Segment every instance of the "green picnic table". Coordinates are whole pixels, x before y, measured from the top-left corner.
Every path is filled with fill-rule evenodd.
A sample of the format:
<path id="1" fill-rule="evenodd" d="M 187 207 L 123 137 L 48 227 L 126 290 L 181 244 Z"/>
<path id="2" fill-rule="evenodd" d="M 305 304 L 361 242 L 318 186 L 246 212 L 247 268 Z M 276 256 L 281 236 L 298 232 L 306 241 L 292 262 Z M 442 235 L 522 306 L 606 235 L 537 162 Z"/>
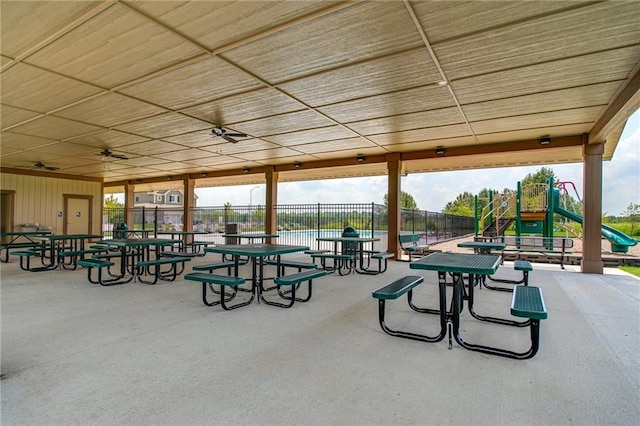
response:
<path id="1" fill-rule="evenodd" d="M 264 275 L 264 258 L 275 257 L 276 261 L 276 267 L 280 270 L 279 264 L 281 255 L 309 250 L 308 246 L 273 244 L 264 243 L 262 244 L 253 244 L 223 245 L 205 248 L 205 252 L 232 256 L 235 264 L 234 269 L 237 278 L 240 262 L 240 257 L 246 257 L 250 259 L 252 272 L 251 281 L 251 288 L 247 291 L 252 293 L 251 299 L 247 304 L 252 302 L 256 295 L 259 303 L 262 292 L 269 290 L 264 288 L 264 281 L 267 279 Z"/>
<path id="2" fill-rule="evenodd" d="M 449 330 L 449 348 L 452 348 L 452 337 L 464 348 L 485 353 L 519 359 L 531 358 L 537 351 L 538 332 L 539 322 L 531 319 L 521 322 L 500 318 L 477 315 L 474 309 L 474 286 L 480 282 L 482 277 L 495 274 L 501 263 L 501 257 L 496 255 L 455 253 L 434 253 L 409 264 L 411 269 L 436 271 L 441 289 L 446 282 L 448 274 L 453 277 L 453 294 L 450 311 L 444 312 L 440 311 L 441 319 L 445 319 L 451 326 Z M 481 321 L 520 327 L 531 326 L 531 334 L 532 346 L 527 352 L 517 352 L 465 342 L 460 333 L 460 317 L 465 299 L 469 311 L 473 317 Z M 440 290 L 440 306 L 446 306 L 446 292 Z M 468 279 L 465 285 L 464 274 L 468 274 Z M 514 292 L 513 306 L 516 295 Z"/>

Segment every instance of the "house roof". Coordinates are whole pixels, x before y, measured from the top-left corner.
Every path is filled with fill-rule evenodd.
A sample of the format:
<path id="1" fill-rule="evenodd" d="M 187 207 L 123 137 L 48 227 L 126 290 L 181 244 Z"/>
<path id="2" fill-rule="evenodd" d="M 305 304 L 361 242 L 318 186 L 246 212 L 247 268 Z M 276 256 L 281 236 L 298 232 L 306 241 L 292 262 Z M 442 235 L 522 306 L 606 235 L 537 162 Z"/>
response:
<path id="1" fill-rule="evenodd" d="M 100 179 L 109 184 L 156 181 L 189 174 L 202 186 L 262 181 L 265 168 L 279 172 L 280 181 L 386 174 L 386 158 L 401 158 L 405 173 L 480 168 L 581 162 L 583 144 L 606 141 L 604 159 L 611 159 L 625 121 L 640 104 L 640 2 L 544 1 L 518 2 L 387 1 L 155 2 L 98 1 L 70 2 L 11 2 L 0 2 L 1 13 L 2 147 L 0 158 L 3 169 L 35 170 L 35 162 L 59 168 L 50 173 Z M 214 127 L 248 135 L 233 143 L 212 134 Z M 124 160 L 99 154 L 104 150 L 128 157 Z M 542 138 L 550 138 L 551 144 L 540 145 Z"/>

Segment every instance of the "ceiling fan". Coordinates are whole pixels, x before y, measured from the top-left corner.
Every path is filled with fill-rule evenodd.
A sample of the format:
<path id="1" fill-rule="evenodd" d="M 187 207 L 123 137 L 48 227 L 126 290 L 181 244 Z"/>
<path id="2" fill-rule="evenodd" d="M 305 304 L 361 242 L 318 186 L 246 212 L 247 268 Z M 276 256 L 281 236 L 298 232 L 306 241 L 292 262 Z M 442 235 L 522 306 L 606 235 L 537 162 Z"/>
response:
<path id="1" fill-rule="evenodd" d="M 34 164 L 34 166 L 35 168 L 40 169 L 44 169 L 52 171 L 57 170 L 60 168 L 58 167 L 52 166 L 48 166 L 43 163 L 44 162 L 39 161 Z"/>
<path id="2" fill-rule="evenodd" d="M 217 127 L 212 130 L 213 137 L 221 137 L 227 141 L 233 143 L 238 143 L 238 140 L 234 139 L 236 138 L 242 138 L 247 137 L 247 134 L 241 133 L 229 132 L 224 129 L 220 127 Z"/>
<path id="3" fill-rule="evenodd" d="M 106 158 L 106 157 L 110 157 L 118 159 L 126 160 L 129 158 L 125 156 L 126 155 L 111 152 L 108 148 L 107 148 L 103 150 L 98 154 L 100 155 Z"/>

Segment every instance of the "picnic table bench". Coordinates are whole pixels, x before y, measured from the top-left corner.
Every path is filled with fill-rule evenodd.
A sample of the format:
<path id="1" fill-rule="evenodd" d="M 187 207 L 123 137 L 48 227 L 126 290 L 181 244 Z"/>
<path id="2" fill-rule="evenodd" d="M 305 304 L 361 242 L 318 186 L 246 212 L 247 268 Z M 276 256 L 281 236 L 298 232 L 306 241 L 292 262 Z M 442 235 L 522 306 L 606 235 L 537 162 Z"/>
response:
<path id="1" fill-rule="evenodd" d="M 237 303 L 234 305 L 226 305 L 235 298 L 238 292 L 238 287 L 242 285 L 247 281 L 244 278 L 210 273 L 196 272 L 185 274 L 185 279 L 202 283 L 202 297 L 203 303 L 207 306 L 212 306 L 221 305 L 224 310 L 231 310 L 246 306 L 252 303 L 255 297 L 255 292 L 252 292 L 251 298 L 245 302 Z M 220 295 L 220 300 L 216 302 L 209 301 L 207 297 L 207 287 L 209 287 L 213 293 Z M 229 294 L 224 291 L 224 287 L 231 287 L 233 292 Z M 221 290 L 214 290 L 213 285 L 221 286 Z"/>
<path id="2" fill-rule="evenodd" d="M 309 301 L 312 295 L 312 283 L 313 279 L 321 277 L 327 274 L 326 270 L 316 269 L 310 269 L 308 270 L 288 275 L 280 276 L 275 278 L 274 282 L 276 286 L 278 295 L 283 299 L 289 301 L 289 303 L 282 303 L 270 300 L 264 297 L 265 291 L 259 294 L 260 300 L 266 304 L 279 307 L 286 308 L 292 307 L 295 301 L 304 302 Z M 296 297 L 296 290 L 299 285 L 305 281 L 308 283 L 307 292 L 307 296 L 304 298 L 300 298 Z M 281 286 L 290 286 L 290 290 L 282 291 Z"/>

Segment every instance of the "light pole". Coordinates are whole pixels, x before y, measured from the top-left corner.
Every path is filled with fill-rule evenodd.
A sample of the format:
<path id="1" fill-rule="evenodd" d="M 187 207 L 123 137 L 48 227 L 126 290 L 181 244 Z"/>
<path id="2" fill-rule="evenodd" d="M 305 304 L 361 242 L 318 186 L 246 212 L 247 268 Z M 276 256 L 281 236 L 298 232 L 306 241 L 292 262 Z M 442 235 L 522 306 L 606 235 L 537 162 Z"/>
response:
<path id="1" fill-rule="evenodd" d="M 249 224 L 251 228 L 251 230 L 253 229 L 252 220 L 252 194 L 254 190 L 259 188 L 259 186 L 256 186 L 250 189 L 250 194 L 249 213 Z"/>

